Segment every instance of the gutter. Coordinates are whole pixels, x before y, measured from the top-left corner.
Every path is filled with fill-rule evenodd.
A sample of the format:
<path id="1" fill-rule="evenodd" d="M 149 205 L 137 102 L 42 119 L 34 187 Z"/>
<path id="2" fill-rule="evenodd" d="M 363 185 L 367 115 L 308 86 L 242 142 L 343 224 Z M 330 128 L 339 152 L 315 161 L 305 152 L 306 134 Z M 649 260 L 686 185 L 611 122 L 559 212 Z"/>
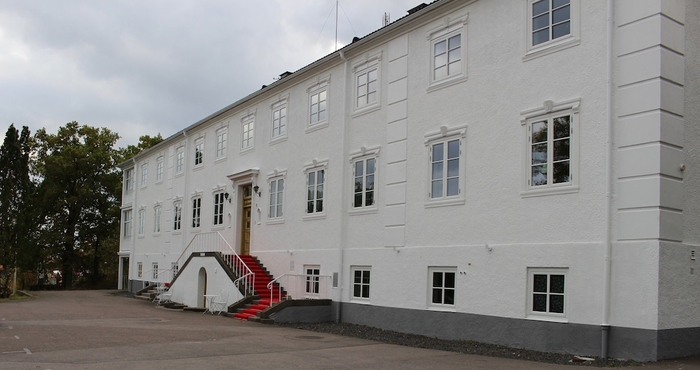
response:
<path id="1" fill-rule="evenodd" d="M 341 231 L 339 247 L 338 286 L 338 301 L 336 306 L 335 317 L 335 322 L 341 322 L 342 316 L 342 312 L 341 308 L 344 290 L 343 274 L 344 264 L 344 251 L 346 246 L 347 234 L 347 220 L 348 216 L 347 203 L 346 199 L 351 199 L 347 196 L 349 179 L 347 178 L 349 170 L 349 165 L 346 156 L 348 144 L 348 136 L 347 99 L 347 91 L 348 69 L 349 61 L 346 57 L 342 48 L 338 53 L 344 64 L 343 89 L 343 98 L 346 102 L 343 104 L 342 121 L 342 136 L 343 134 L 341 157 L 343 170 L 342 181 L 342 190 L 343 200 L 341 204 Z"/>
<path id="2" fill-rule="evenodd" d="M 612 216 L 613 178 L 612 158 L 613 154 L 613 136 L 614 134 L 613 125 L 613 47 L 614 13 L 614 5 L 613 0 L 607 0 L 607 102 L 607 126 L 606 149 L 606 171 L 605 230 L 604 257 L 603 276 L 604 280 L 603 293 L 603 308 L 601 324 L 601 358 L 607 361 L 609 346 L 609 333 L 610 325 L 609 321 L 610 309 L 611 273 L 612 233 Z"/>

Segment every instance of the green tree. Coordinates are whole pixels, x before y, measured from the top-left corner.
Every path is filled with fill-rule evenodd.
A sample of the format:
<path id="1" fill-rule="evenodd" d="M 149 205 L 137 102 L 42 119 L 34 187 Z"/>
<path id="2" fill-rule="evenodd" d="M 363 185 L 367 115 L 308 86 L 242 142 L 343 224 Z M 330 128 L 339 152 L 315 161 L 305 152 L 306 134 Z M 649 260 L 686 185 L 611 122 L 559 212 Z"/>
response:
<path id="1" fill-rule="evenodd" d="M 33 260 L 33 245 L 31 237 L 36 229 L 32 223 L 33 210 L 31 204 L 33 189 L 33 184 L 30 179 L 29 167 L 30 149 L 30 133 L 27 127 L 23 127 L 21 133 L 12 124 L 8 129 L 2 146 L 0 150 L 0 297 L 7 297 L 11 292 L 9 286 L 11 275 L 18 265 L 30 266 Z"/>
<path id="2" fill-rule="evenodd" d="M 160 133 L 155 136 L 144 135 L 139 137 L 139 143 L 136 145 L 129 145 L 125 148 L 119 148 L 120 156 L 121 156 L 120 161 L 125 161 L 136 155 L 142 151 L 150 148 L 158 144 L 163 141 L 163 139 Z"/>
<path id="3" fill-rule="evenodd" d="M 65 289 L 72 287 L 75 272 L 89 274 L 93 282 L 99 281 L 101 265 L 116 259 L 115 243 L 106 243 L 110 240 L 118 240 L 119 220 L 119 201 L 121 189 L 121 176 L 115 166 L 122 155 L 113 148 L 120 135 L 105 128 L 97 128 L 70 122 L 53 134 L 47 133 L 45 129 L 38 130 L 35 135 L 36 149 L 35 174 L 41 181 L 38 189 L 39 207 L 42 211 L 42 244 L 49 250 L 45 252 L 59 263 Z M 109 245 L 112 253 L 103 250 Z"/>

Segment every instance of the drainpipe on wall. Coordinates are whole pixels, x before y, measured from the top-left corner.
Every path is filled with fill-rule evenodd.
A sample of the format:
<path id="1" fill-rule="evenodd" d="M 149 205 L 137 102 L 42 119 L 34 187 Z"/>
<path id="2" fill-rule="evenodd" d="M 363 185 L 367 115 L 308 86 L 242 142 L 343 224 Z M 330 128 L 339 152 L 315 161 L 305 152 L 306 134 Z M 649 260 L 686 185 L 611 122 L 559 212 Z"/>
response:
<path id="1" fill-rule="evenodd" d="M 186 172 L 187 166 L 186 164 L 188 159 L 187 151 L 188 149 L 188 135 L 184 129 L 182 132 L 185 142 L 183 152 L 184 157 L 183 161 L 184 183 L 183 194 L 182 198 L 181 211 L 181 229 L 183 223 L 186 225 L 191 225 L 191 222 L 183 222 L 183 215 L 188 215 L 185 211 L 185 205 L 190 204 L 191 206 L 191 199 L 188 200 L 187 195 L 189 176 Z M 176 258 L 176 262 L 180 254 L 185 251 L 185 249 L 189 243 L 186 239 L 185 235 L 189 235 L 189 233 L 186 233 L 184 229 L 182 233 L 181 244 L 181 249 Z M 177 165 L 177 146 L 175 149 L 175 169 Z M 172 172 L 173 182 L 172 188 L 175 189 L 174 178 L 174 171 L 170 171 Z M 178 272 L 182 266 L 177 266 Z"/>
<path id="2" fill-rule="evenodd" d="M 613 41 L 614 19 L 614 7 L 613 0 L 607 0 L 607 7 L 607 108 L 606 169 L 606 180 L 605 223 L 604 268 L 603 307 L 601 327 L 601 358 L 606 360 L 608 356 L 609 338 L 609 332 L 610 326 L 609 321 L 610 307 L 611 263 L 612 241 L 612 214 L 613 178 L 612 158 L 613 154 L 613 80 Z"/>
<path id="3" fill-rule="evenodd" d="M 346 93 L 347 95 L 348 64 L 348 60 L 341 49 L 338 54 L 344 63 L 343 88 L 343 92 L 342 133 L 343 137 L 342 152 L 342 181 L 341 224 L 341 228 L 339 248 L 338 283 L 338 301 L 336 306 L 335 319 L 336 322 L 341 322 L 341 307 L 343 296 L 343 287 L 344 251 L 347 238 L 347 221 L 348 213 L 346 200 L 348 179 L 346 178 L 348 171 L 348 162 L 345 157 L 347 150 L 347 142 L 348 138 L 347 131 L 347 100 Z"/>

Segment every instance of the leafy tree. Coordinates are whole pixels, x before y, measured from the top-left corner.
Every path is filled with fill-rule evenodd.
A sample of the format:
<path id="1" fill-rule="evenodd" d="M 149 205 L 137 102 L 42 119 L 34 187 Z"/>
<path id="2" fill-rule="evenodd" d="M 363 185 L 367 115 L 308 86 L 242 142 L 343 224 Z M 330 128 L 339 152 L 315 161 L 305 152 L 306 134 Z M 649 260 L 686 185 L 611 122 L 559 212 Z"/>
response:
<path id="1" fill-rule="evenodd" d="M 150 148 L 163 141 L 163 139 L 160 133 L 155 136 L 144 135 L 139 137 L 139 143 L 136 145 L 129 145 L 125 148 L 120 148 L 119 150 L 121 158 L 121 161 L 125 161 L 136 155 L 142 151 Z"/>
<path id="2" fill-rule="evenodd" d="M 33 261 L 34 244 L 30 241 L 35 229 L 32 220 L 33 211 L 30 203 L 34 187 L 30 179 L 29 167 L 30 149 L 30 133 L 27 127 L 23 127 L 21 133 L 12 124 L 8 129 L 2 146 L 0 150 L 0 297 L 7 297 L 11 292 L 9 288 L 10 277 L 16 267 L 29 266 Z"/>
<path id="3" fill-rule="evenodd" d="M 106 128 L 96 128 L 70 121 L 55 134 L 48 134 L 44 128 L 35 133 L 36 150 L 35 174 L 41 181 L 38 191 L 39 207 L 42 211 L 42 243 L 47 248 L 46 255 L 51 256 L 60 264 L 64 288 L 68 289 L 73 285 L 75 272 L 86 272 L 95 283 L 99 280 L 101 267 L 105 262 L 116 261 L 115 243 L 105 243 L 110 240 L 118 240 L 120 211 L 119 202 L 121 187 L 121 176 L 115 167 L 122 155 L 113 147 L 120 136 Z M 103 250 L 109 246 L 113 249 L 111 255 Z"/>

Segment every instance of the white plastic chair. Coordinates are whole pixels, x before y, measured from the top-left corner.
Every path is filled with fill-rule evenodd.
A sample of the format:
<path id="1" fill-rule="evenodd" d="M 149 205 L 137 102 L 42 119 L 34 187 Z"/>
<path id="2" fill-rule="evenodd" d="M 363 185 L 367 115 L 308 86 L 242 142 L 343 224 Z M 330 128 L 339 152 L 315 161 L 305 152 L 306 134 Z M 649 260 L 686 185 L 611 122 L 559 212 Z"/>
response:
<path id="1" fill-rule="evenodd" d="M 227 290 L 222 289 L 219 295 L 213 299 L 212 298 L 210 310 L 212 314 L 215 312 L 219 315 L 226 310 L 228 297 L 229 294 Z"/>

